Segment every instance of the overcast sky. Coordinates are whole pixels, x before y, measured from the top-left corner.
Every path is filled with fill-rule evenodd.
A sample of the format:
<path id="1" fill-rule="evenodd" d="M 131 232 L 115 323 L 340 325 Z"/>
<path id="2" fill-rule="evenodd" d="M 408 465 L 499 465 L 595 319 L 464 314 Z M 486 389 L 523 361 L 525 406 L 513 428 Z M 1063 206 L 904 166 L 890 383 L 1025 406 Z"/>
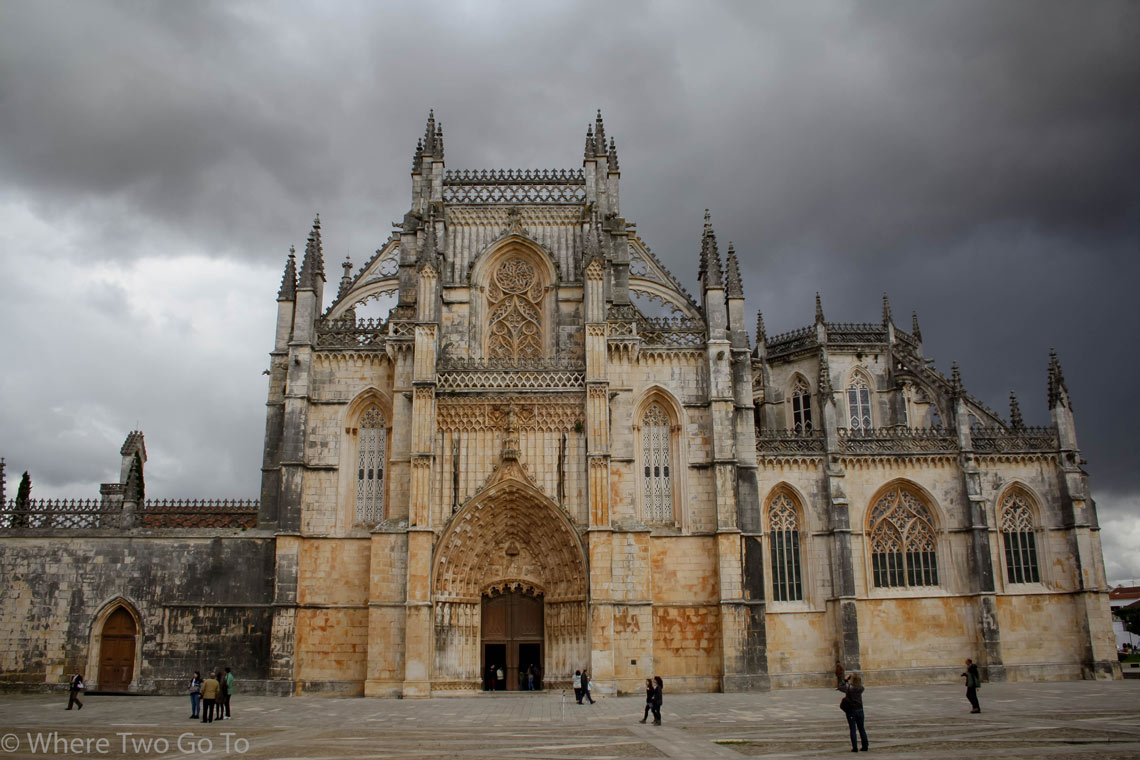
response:
<path id="1" fill-rule="evenodd" d="M 945 373 L 957 359 L 968 391 L 1004 414 L 1010 389 L 1018 393 L 1028 424 L 1047 424 L 1046 365 L 1051 345 L 1063 362 L 1100 518 L 1110 579 L 1140 578 L 1140 414 L 1130 379 L 1140 374 L 1136 294 L 1140 255 L 1140 2 L 592 3 L 349 3 L 61 2 L 3 0 L 0 5 L 0 453 L 7 458 L 10 497 L 23 470 L 31 471 L 35 496 L 96 497 L 99 483 L 118 479 L 118 447 L 133 427 L 146 433 L 148 496 L 257 496 L 268 362 L 281 269 L 290 243 L 302 246 L 314 213 L 321 212 L 331 292 L 346 253 L 359 265 L 381 244 L 409 206 L 411 158 L 429 107 L 443 123 L 449 168 L 571 168 L 581 166 L 584 131 L 600 107 L 622 160 L 622 211 L 656 253 L 693 292 L 703 211 L 708 206 L 722 246 L 736 242 L 751 310 L 763 309 L 770 334 L 810 324 L 817 289 L 830 320 L 876 321 L 885 289 L 901 325 L 918 310 L 927 353 Z"/>

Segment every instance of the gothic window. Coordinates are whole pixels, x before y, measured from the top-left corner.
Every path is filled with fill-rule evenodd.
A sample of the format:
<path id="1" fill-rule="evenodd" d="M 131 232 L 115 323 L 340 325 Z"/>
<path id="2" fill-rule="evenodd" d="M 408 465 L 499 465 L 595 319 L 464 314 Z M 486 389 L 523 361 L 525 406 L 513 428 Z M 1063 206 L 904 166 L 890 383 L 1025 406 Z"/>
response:
<path id="1" fill-rule="evenodd" d="M 671 433 L 669 416 L 659 403 L 653 402 L 646 410 L 641 421 L 643 480 L 643 515 L 646 522 L 673 522 L 674 516 L 671 483 Z"/>
<path id="2" fill-rule="evenodd" d="M 811 391 L 805 380 L 797 376 L 791 395 L 793 424 L 793 429 L 796 434 L 805 435 L 810 435 L 814 429 L 812 420 L 811 399 Z"/>
<path id="3" fill-rule="evenodd" d="M 1032 511 L 1025 497 L 1019 493 L 1009 494 L 1003 501 L 1000 510 L 1000 523 L 1004 544 L 1008 582 L 1013 583 L 1036 583 L 1040 582 Z"/>
<path id="4" fill-rule="evenodd" d="M 533 265 L 524 258 L 514 257 L 504 261 L 497 267 L 492 275 L 487 289 L 489 310 L 487 356 L 491 358 L 519 360 L 540 358 L 543 354 L 542 314 L 543 284 Z"/>
<path id="5" fill-rule="evenodd" d="M 865 377 L 860 374 L 854 374 L 847 390 L 849 417 L 849 428 L 853 431 L 869 431 L 872 427 L 870 404 L 870 389 Z"/>
<path id="6" fill-rule="evenodd" d="M 359 427 L 357 493 L 356 491 L 356 513 L 357 521 L 367 523 L 375 523 L 383 518 L 384 504 L 384 473 L 386 465 L 386 423 L 379 409 L 372 407 L 362 416 Z"/>
<path id="7" fill-rule="evenodd" d="M 883 495 L 873 506 L 870 515 L 870 536 L 874 585 L 878 587 L 938 586 L 936 535 L 930 510 L 916 496 L 896 486 Z"/>
<path id="8" fill-rule="evenodd" d="M 774 601 L 803 601 L 801 561 L 797 511 L 795 504 L 787 494 L 779 493 L 772 499 L 768 511 L 768 524 L 772 570 Z"/>

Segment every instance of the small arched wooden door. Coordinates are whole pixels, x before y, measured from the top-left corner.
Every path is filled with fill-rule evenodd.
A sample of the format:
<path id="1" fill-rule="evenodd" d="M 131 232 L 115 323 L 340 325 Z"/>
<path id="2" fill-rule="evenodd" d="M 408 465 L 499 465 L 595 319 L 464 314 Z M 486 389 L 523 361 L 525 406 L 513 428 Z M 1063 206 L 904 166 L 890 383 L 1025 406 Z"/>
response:
<path id="1" fill-rule="evenodd" d="M 126 691 L 133 678 L 136 642 L 138 630 L 134 619 L 126 609 L 120 606 L 111 613 L 104 623 L 101 638 L 98 680 L 98 688 L 103 691 Z"/>

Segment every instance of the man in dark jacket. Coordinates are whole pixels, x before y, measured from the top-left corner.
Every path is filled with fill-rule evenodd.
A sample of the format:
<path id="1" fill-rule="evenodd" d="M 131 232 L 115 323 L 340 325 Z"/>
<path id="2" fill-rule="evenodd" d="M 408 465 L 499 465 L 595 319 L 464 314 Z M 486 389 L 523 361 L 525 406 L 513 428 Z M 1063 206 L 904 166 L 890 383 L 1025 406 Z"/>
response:
<path id="1" fill-rule="evenodd" d="M 85 689 L 85 685 L 82 674 L 77 672 L 73 676 L 70 681 L 69 690 L 69 701 L 66 710 L 71 710 L 73 704 L 78 705 L 78 709 L 82 710 L 83 704 L 79 697 L 80 692 Z"/>
<path id="2" fill-rule="evenodd" d="M 971 705 L 971 713 L 981 713 L 980 705 L 977 695 L 977 689 L 980 688 L 980 674 L 977 666 L 971 659 L 967 658 L 965 662 L 967 670 L 961 675 L 966 678 L 966 696 Z"/>

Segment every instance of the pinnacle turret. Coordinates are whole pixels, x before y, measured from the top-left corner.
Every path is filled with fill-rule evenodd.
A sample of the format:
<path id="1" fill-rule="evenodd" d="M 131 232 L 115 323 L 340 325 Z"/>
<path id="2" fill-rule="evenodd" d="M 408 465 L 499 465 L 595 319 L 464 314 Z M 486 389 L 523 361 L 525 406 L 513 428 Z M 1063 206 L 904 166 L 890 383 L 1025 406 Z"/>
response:
<path id="1" fill-rule="evenodd" d="M 295 258 L 295 246 L 290 246 L 289 252 L 283 274 L 281 285 L 278 294 L 278 300 L 294 300 L 296 291 L 297 281 L 297 276 Z"/>
<path id="2" fill-rule="evenodd" d="M 919 323 L 916 310 L 912 314 L 912 334 L 914 338 L 920 342 L 922 341 L 921 331 L 920 330 Z"/>
<path id="3" fill-rule="evenodd" d="M 609 148 L 607 158 L 608 168 L 609 172 L 619 172 L 619 165 L 615 141 L 612 135 L 609 141 Z"/>
<path id="4" fill-rule="evenodd" d="M 324 282 L 325 275 L 319 213 L 315 218 L 312 229 L 308 238 L 300 272 L 297 287 L 302 288 L 313 288 L 318 277 Z"/>
<path id="5" fill-rule="evenodd" d="M 882 297 L 882 324 L 885 326 L 892 323 L 892 314 L 888 296 L 885 290 Z"/>
<path id="6" fill-rule="evenodd" d="M 725 281 L 726 295 L 730 298 L 744 298 L 741 278 L 738 261 L 733 244 L 730 240 L 726 261 L 727 269 Z"/>
<path id="7" fill-rule="evenodd" d="M 1051 409 L 1059 405 L 1071 407 L 1069 396 L 1061 365 L 1055 350 L 1051 348 L 1048 375 L 1048 401 Z"/>
<path id="8" fill-rule="evenodd" d="M 963 386 L 959 367 L 956 361 L 953 361 L 951 369 L 951 389 L 952 397 L 956 399 L 961 397 L 963 394 Z"/>
<path id="9" fill-rule="evenodd" d="M 1014 430 L 1023 430 L 1025 426 L 1023 420 L 1018 400 L 1016 394 L 1011 390 L 1009 399 L 1010 409 L 1010 427 Z"/>
<path id="10" fill-rule="evenodd" d="M 352 282 L 351 272 L 352 268 L 352 263 L 350 258 L 346 253 L 346 258 L 342 264 L 343 272 L 338 291 L 337 299 L 343 297 L 351 286 Z"/>
<path id="11" fill-rule="evenodd" d="M 758 310 L 757 314 L 756 341 L 757 346 L 766 344 L 767 337 L 766 336 L 766 330 L 763 317 L 762 312 Z"/>
<path id="12" fill-rule="evenodd" d="M 594 158 L 595 141 L 592 124 L 588 128 L 585 140 L 584 159 L 588 161 Z"/>
<path id="13" fill-rule="evenodd" d="M 823 323 L 825 319 L 822 306 L 820 293 L 817 291 L 815 295 L 815 324 Z"/>
<path id="14" fill-rule="evenodd" d="M 594 127 L 595 147 L 595 156 L 603 157 L 607 155 L 607 145 L 601 111 L 602 110 L 598 109 Z"/>
<path id="15" fill-rule="evenodd" d="M 699 264 L 698 278 L 705 288 L 723 288 L 723 274 L 715 236 L 711 223 L 710 211 L 706 209 Z"/>

